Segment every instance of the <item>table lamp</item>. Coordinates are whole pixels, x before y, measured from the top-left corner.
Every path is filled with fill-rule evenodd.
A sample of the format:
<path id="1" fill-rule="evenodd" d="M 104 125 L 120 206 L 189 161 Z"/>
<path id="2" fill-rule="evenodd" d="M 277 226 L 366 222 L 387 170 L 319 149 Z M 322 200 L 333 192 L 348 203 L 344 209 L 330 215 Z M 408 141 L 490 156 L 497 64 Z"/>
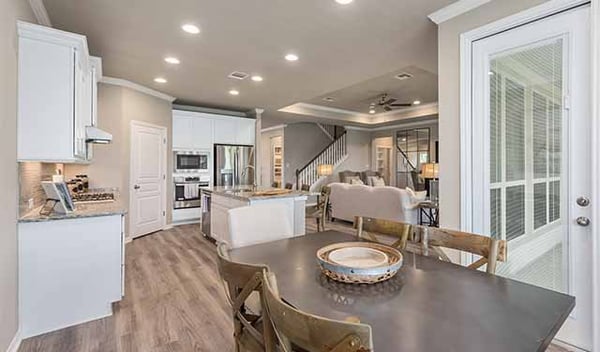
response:
<path id="1" fill-rule="evenodd" d="M 422 165 L 422 171 L 421 176 L 427 180 L 428 180 L 428 185 L 429 195 L 431 200 L 437 201 L 439 196 L 439 183 L 437 180 L 439 177 L 439 164 L 435 163 L 427 163 Z"/>
<path id="2" fill-rule="evenodd" d="M 333 165 L 329 164 L 319 164 L 317 167 L 317 175 L 320 176 L 329 176 L 333 174 Z"/>

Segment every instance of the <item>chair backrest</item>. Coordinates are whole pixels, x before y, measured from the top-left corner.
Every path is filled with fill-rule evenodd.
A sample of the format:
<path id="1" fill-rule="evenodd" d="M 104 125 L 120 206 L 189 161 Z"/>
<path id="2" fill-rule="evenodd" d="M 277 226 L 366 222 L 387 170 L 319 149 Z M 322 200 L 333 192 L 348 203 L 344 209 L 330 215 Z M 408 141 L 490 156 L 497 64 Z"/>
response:
<path id="1" fill-rule="evenodd" d="M 462 251 L 481 256 L 480 259 L 468 266 L 468 267 L 476 270 L 487 263 L 486 272 L 491 274 L 495 274 L 497 262 L 500 261 L 504 262 L 507 258 L 507 242 L 489 237 L 476 234 L 447 229 L 422 226 L 413 226 L 414 230 L 411 240 L 415 243 L 422 255 L 434 255 L 443 260 L 447 261 L 451 261 L 443 251 L 439 250 L 440 247 L 448 248 Z"/>
<path id="2" fill-rule="evenodd" d="M 231 261 L 228 254 L 226 243 L 220 243 L 217 247 L 217 267 L 226 292 L 226 296 L 232 310 L 232 314 L 234 322 L 234 336 L 236 340 L 236 344 L 244 344 L 241 340 L 242 333 L 254 341 L 249 341 L 244 338 L 245 343 L 250 343 L 254 346 L 258 345 L 260 350 L 273 350 L 273 344 L 272 332 L 265 312 L 261 305 L 263 292 L 262 286 L 263 280 L 263 272 L 269 269 L 263 265 L 254 265 L 238 263 Z M 253 304 L 259 306 L 251 313 L 247 308 L 247 306 L 253 298 L 257 298 Z M 258 323 L 262 324 L 262 329 L 257 328 Z M 258 318 L 263 318 L 261 323 Z"/>
<path id="3" fill-rule="evenodd" d="M 301 186 L 301 190 L 304 191 L 308 191 L 306 192 L 310 191 L 310 186 L 306 184 L 302 184 Z"/>
<path id="4" fill-rule="evenodd" d="M 273 182 L 271 186 L 273 188 L 279 188 L 279 183 L 277 182 Z"/>
<path id="5" fill-rule="evenodd" d="M 413 183 L 413 187 L 412 188 L 416 191 L 421 191 L 425 190 L 425 183 L 423 182 L 421 182 L 421 180 L 417 171 L 414 170 L 410 172 L 412 183 Z"/>
<path id="6" fill-rule="evenodd" d="M 248 206 L 230 209 L 228 210 L 229 232 L 229 237 L 233 245 L 237 248 L 255 244 L 263 243 L 293 236 L 293 220 L 291 210 L 285 204 L 275 203 L 266 203 L 262 204 L 255 204 Z"/>
<path id="7" fill-rule="evenodd" d="M 357 237 L 388 245 L 398 249 L 405 249 L 409 238 L 412 232 L 412 225 L 407 223 L 367 217 L 356 216 L 354 222 L 354 227 L 357 231 Z"/>
<path id="8" fill-rule="evenodd" d="M 293 189 L 293 184 L 291 183 L 286 183 L 285 185 L 285 189 L 291 189 L 289 190 Z"/>
<path id="9" fill-rule="evenodd" d="M 275 277 L 273 273 L 264 272 L 263 287 L 265 304 L 275 332 L 283 351 L 288 352 L 292 351 L 291 345 L 297 346 L 308 352 L 324 352 L 329 351 L 342 352 L 366 352 L 373 351 L 372 334 L 370 325 L 333 320 L 309 314 L 294 308 L 282 301 L 278 293 Z"/>

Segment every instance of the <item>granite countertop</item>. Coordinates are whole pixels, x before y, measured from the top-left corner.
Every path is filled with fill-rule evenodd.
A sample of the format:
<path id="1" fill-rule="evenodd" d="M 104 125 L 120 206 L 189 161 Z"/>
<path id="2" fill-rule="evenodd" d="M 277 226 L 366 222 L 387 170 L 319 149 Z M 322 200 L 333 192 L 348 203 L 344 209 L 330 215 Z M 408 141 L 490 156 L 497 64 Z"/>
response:
<path id="1" fill-rule="evenodd" d="M 217 186 L 202 188 L 202 192 L 209 193 L 245 201 L 270 199 L 281 198 L 291 198 L 306 197 L 311 195 L 310 192 L 294 190 L 288 193 L 271 195 L 260 195 L 255 193 L 259 192 L 281 190 L 281 189 L 269 187 L 254 187 L 251 185 L 243 185 L 234 187 L 228 186 Z"/>
<path id="2" fill-rule="evenodd" d="M 64 214 L 54 212 L 49 215 L 40 215 L 39 212 L 41 207 L 36 208 L 30 211 L 30 212 L 19 218 L 19 222 L 39 222 L 57 220 L 71 219 L 102 216 L 123 215 L 127 213 L 127 209 L 119 199 L 111 202 L 85 203 L 83 204 L 79 203 L 75 203 L 75 209 L 72 213 Z"/>

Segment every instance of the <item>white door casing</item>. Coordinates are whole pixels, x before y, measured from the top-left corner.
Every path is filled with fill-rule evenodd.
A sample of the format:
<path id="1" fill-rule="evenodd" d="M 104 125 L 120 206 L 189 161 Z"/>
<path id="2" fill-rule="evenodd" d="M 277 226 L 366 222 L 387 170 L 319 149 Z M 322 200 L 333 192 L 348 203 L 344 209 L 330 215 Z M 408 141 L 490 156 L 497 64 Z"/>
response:
<path id="1" fill-rule="evenodd" d="M 575 218 L 579 216 L 591 217 L 590 207 L 579 207 L 574 200 L 580 196 L 591 197 L 591 130 L 589 68 L 589 7 L 584 7 L 503 32 L 510 28 L 503 28 L 495 34 L 481 30 L 478 38 L 476 33 L 468 33 L 463 36 L 462 80 L 463 88 L 463 110 L 461 114 L 461 125 L 465 127 L 461 146 L 463 197 L 461 203 L 463 229 L 476 232 L 490 233 L 490 141 L 490 77 L 494 74 L 490 66 L 492 54 L 522 50 L 524 46 L 542 45 L 544 40 L 563 38 L 564 89 L 560 97 L 563 103 L 562 164 L 561 220 L 563 225 L 558 228 L 559 235 L 564 234 L 564 242 L 567 246 L 564 257 L 566 262 L 565 273 L 568 293 L 577 297 L 577 306 L 559 333 L 558 338 L 586 349 L 591 349 L 592 345 L 592 236 L 590 229 L 576 225 Z M 526 134 L 531 132 L 531 126 L 525 125 Z"/>
<path id="2" fill-rule="evenodd" d="M 166 225 L 166 194 L 167 134 L 167 128 L 137 121 L 131 121 L 131 130 L 130 183 L 129 188 L 130 192 L 129 227 L 130 237 L 133 238 L 163 229 Z"/>

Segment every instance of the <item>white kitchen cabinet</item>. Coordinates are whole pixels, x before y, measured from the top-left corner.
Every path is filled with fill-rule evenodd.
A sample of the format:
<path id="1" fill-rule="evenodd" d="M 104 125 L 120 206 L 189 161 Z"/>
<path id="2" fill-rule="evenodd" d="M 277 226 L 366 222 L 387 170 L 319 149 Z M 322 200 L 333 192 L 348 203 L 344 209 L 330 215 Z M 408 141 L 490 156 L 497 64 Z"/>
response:
<path id="1" fill-rule="evenodd" d="M 19 47 L 18 68 L 18 121 L 17 144 L 19 161 L 80 162 L 86 162 L 86 126 L 91 125 L 93 117 L 93 96 L 91 71 L 86 39 L 84 36 L 24 22 L 18 22 Z"/>
<path id="2" fill-rule="evenodd" d="M 121 300 L 123 291 L 124 257 L 124 241 L 122 215 L 115 215 L 34 222 L 19 222 L 19 308 L 21 324 L 21 336 L 25 338 L 107 316 L 112 314 L 112 303 Z"/>
<path id="3" fill-rule="evenodd" d="M 237 144 L 237 139 L 236 137 L 237 133 L 237 118 L 219 117 L 214 120 L 214 144 Z"/>
<path id="4" fill-rule="evenodd" d="M 203 116 L 204 114 L 191 112 L 174 110 L 173 113 L 173 143 L 174 149 L 185 150 L 212 150 L 213 138 L 213 121 L 211 118 Z"/>
<path id="5" fill-rule="evenodd" d="M 173 149 L 186 150 L 193 149 L 193 124 L 192 117 L 187 116 L 183 116 L 174 114 L 173 117 L 172 134 L 173 132 Z"/>
<path id="6" fill-rule="evenodd" d="M 219 115 L 207 113 L 177 110 L 173 110 L 173 145 L 174 149 L 185 150 L 213 150 L 213 144 L 233 144 L 254 145 L 255 135 L 255 120 L 246 118 Z"/>
<path id="7" fill-rule="evenodd" d="M 201 117 L 194 117 L 192 121 L 192 128 L 193 134 L 192 147 L 195 149 L 208 150 L 212 150 L 213 146 L 212 138 L 213 130 L 213 120 L 209 118 Z"/>
<path id="8" fill-rule="evenodd" d="M 255 145 L 255 120 L 253 119 L 241 118 L 236 120 L 237 124 L 236 144 L 247 145 Z"/>

